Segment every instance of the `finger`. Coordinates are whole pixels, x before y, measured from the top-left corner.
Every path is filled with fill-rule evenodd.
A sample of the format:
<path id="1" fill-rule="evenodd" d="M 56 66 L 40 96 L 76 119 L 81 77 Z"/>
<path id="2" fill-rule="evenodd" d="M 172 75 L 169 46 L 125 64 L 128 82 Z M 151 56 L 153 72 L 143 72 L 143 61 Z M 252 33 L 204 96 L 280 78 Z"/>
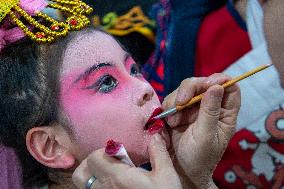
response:
<path id="1" fill-rule="evenodd" d="M 72 180 L 75 186 L 79 189 L 85 189 L 88 181 L 93 175 L 91 173 L 87 164 L 87 159 L 86 159 L 81 162 L 81 163 L 76 169 L 72 175 Z M 97 178 L 92 184 L 91 187 L 91 189 L 101 189 L 103 188 L 101 184 Z"/>
<path id="2" fill-rule="evenodd" d="M 211 87 L 204 93 L 201 103 L 199 113 L 197 120 L 197 129 L 196 127 L 197 133 L 198 131 L 197 136 L 204 136 L 205 132 L 209 137 L 210 133 L 215 134 L 216 129 L 219 119 L 220 116 L 222 99 L 223 99 L 224 89 L 221 85 L 215 85 Z"/>
<path id="3" fill-rule="evenodd" d="M 169 168 L 173 168 L 173 166 L 172 161 L 166 147 L 166 143 L 162 138 L 160 134 L 155 134 L 151 139 L 151 141 L 148 147 L 148 150 L 153 171 L 156 173 L 160 172 L 164 172 L 162 171 Z"/>
<path id="4" fill-rule="evenodd" d="M 232 117 L 236 118 L 236 114 L 238 113 L 240 106 L 241 102 L 240 95 L 240 90 L 236 83 L 235 85 L 231 86 L 226 88 L 225 91 L 222 103 L 222 108 L 226 110 L 225 115 L 228 115 L 227 118 L 232 118 Z M 222 84 L 232 79 L 231 77 L 226 75 L 222 73 L 216 73 L 207 78 L 207 82 L 209 85 Z M 231 124 L 235 122 L 237 120 L 229 119 L 228 120 L 224 120 Z"/>
<path id="5" fill-rule="evenodd" d="M 177 93 L 177 102 L 181 102 L 181 104 L 188 102 L 188 100 L 194 97 L 195 95 L 200 94 L 205 91 L 211 86 L 218 84 L 220 85 L 231 79 L 230 77 L 222 73 L 216 73 L 206 78 L 193 78 L 184 80 L 181 84 Z M 175 127 L 181 125 L 193 123 L 196 119 L 198 115 L 199 104 L 195 104 L 189 108 L 187 108 L 179 112 L 174 115 L 167 118 L 168 123 L 170 127 Z M 185 96 L 185 99 L 182 98 Z M 181 94 L 184 93 L 186 94 Z"/>
<path id="6" fill-rule="evenodd" d="M 178 104 L 184 104 L 196 94 L 199 94 L 203 92 L 207 89 L 207 84 L 203 81 L 205 81 L 205 78 L 189 78 L 182 81 L 178 89 L 176 90 L 168 96 L 166 97 L 163 103 L 163 109 L 168 109 L 173 107 Z M 197 117 L 196 106 L 193 106 L 193 107 L 185 109 L 172 115 L 167 117 L 166 120 L 169 126 L 173 128 L 179 125 L 182 125 L 192 123 L 196 118 Z"/>
<path id="7" fill-rule="evenodd" d="M 96 151 L 92 153 L 91 153 L 87 159 L 87 166 L 88 166 L 91 173 L 93 175 L 98 178 L 101 182 L 110 176 L 112 176 L 120 173 L 125 171 L 130 168 L 130 166 L 121 162 L 113 157 L 111 157 L 106 154 L 104 149 L 100 149 Z"/>
<path id="8" fill-rule="evenodd" d="M 162 109 L 166 110 L 171 108 L 175 106 L 175 101 L 178 89 L 177 89 L 171 93 L 165 97 L 165 98 L 162 104 Z"/>
<path id="9" fill-rule="evenodd" d="M 102 184 L 95 176 L 95 180 L 93 181 L 91 181 L 89 188 L 92 189 L 101 189 L 110 188 L 109 186 L 111 185 L 107 183 L 108 184 Z M 87 187 L 87 181 L 88 183 L 91 178 L 92 177 L 90 177 L 85 183 L 84 187 L 81 189 L 86 189 Z"/>
<path id="10" fill-rule="evenodd" d="M 165 119 L 170 127 L 172 128 L 176 128 L 178 126 L 184 125 L 188 125 L 194 122 L 196 119 L 198 115 L 199 104 L 196 104 L 192 106 L 193 107 L 183 109 L 183 110 L 176 113 L 165 118 Z"/>
<path id="11" fill-rule="evenodd" d="M 224 137 L 225 135 L 228 141 L 233 135 L 234 134 L 237 122 L 237 117 L 241 104 L 241 96 L 239 87 L 236 85 L 234 85 L 226 89 L 225 90 L 225 91 L 222 103 L 222 107 L 220 117 L 220 127 L 222 130 L 223 134 L 225 134 Z"/>
<path id="12" fill-rule="evenodd" d="M 72 175 L 72 178 L 73 182 L 77 187 L 78 188 L 85 188 L 85 185 L 87 181 L 92 175 L 89 171 L 87 164 L 87 160 L 86 159 L 82 161 L 82 162 L 76 169 Z"/>
<path id="13" fill-rule="evenodd" d="M 215 73 L 211 75 L 207 78 L 206 79 L 206 83 L 208 84 L 208 88 L 210 86 L 216 85 L 220 85 L 226 82 L 227 81 L 231 80 L 231 77 L 223 73 Z"/>
<path id="14" fill-rule="evenodd" d="M 220 73 L 217 73 L 212 75 L 207 78 L 191 78 L 183 80 L 183 81 L 177 90 L 176 90 L 168 96 L 166 97 L 164 102 L 163 103 L 163 108 L 166 109 L 171 108 L 176 104 L 181 104 L 185 103 L 190 99 L 195 96 L 195 95 L 200 94 L 205 91 L 211 86 L 218 84 L 222 84 L 231 79 L 230 77 L 224 74 Z M 169 126 L 173 128 L 177 126 L 193 123 L 196 119 L 198 114 L 199 104 L 196 104 L 191 107 L 185 109 L 167 117 L 166 120 Z"/>
<path id="15" fill-rule="evenodd" d="M 234 133 L 236 125 L 237 120 L 237 116 L 240 108 L 241 103 L 241 99 L 240 90 L 236 83 L 235 85 L 226 88 L 224 94 L 221 107 L 222 107 L 219 122 L 220 120 L 220 126 L 224 135 L 228 138 L 228 140 L 231 138 Z M 232 79 L 232 78 L 224 74 L 217 73 L 219 74 L 213 74 L 213 75 L 209 77 L 207 82 L 210 84 L 221 84 Z"/>
<path id="16" fill-rule="evenodd" d="M 240 90 L 237 84 L 234 85 L 226 88 L 225 91 L 223 99 L 222 108 L 229 109 L 227 110 L 234 109 L 238 110 L 240 105 Z M 228 81 L 232 79 L 231 77 L 222 73 L 216 73 L 210 76 L 209 76 L 206 82 L 207 82 L 209 86 L 215 85 L 219 85 L 223 84 Z"/>
<path id="17" fill-rule="evenodd" d="M 194 78 L 190 78 L 183 80 L 178 88 L 175 105 L 181 105 L 186 103 L 189 99 L 193 98 L 195 94 L 201 93 L 205 91 L 207 89 L 207 85 L 204 81 L 205 79 L 204 77 L 196 78 L 192 77 Z"/>
<path id="18" fill-rule="evenodd" d="M 167 110 L 174 107 L 175 105 L 176 98 L 178 90 L 177 88 L 176 90 L 171 93 L 165 97 L 165 98 L 162 104 L 162 108 L 163 110 Z M 177 125 L 176 122 L 175 118 L 177 117 L 175 116 L 181 112 L 177 112 L 176 114 L 166 117 L 165 119 L 170 127 L 175 127 Z"/>
<path id="19" fill-rule="evenodd" d="M 202 83 L 208 85 L 204 82 L 206 78 L 202 78 L 202 77 L 200 78 L 190 78 L 183 80 L 178 88 L 174 91 L 165 97 L 164 102 L 163 100 L 162 108 L 165 110 L 171 108 L 175 106 L 177 102 L 179 103 L 183 103 L 186 101 L 183 99 L 187 99 L 187 100 L 193 97 L 194 93 L 203 92 L 204 92 L 204 90 L 208 88 L 209 87 L 204 87 L 205 89 L 204 89 L 199 85 Z M 194 91 L 192 90 L 195 89 Z"/>
<path id="20" fill-rule="evenodd" d="M 227 110 L 233 110 L 238 111 L 240 107 L 241 103 L 241 94 L 239 86 L 236 84 L 232 86 L 225 89 L 224 97 L 223 99 L 222 108 L 225 108 Z"/>

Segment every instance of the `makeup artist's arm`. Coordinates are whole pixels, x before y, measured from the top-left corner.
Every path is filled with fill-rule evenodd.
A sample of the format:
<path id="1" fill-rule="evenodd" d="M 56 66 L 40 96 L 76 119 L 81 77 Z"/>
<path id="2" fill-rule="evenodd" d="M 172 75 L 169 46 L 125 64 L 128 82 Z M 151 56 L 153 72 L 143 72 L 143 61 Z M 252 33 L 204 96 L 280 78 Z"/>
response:
<path id="1" fill-rule="evenodd" d="M 103 149 L 98 150 L 90 154 L 78 167 L 73 174 L 73 181 L 76 186 L 81 189 L 85 189 L 85 185 L 87 181 L 91 176 L 95 176 L 97 179 L 94 183 L 92 187 L 94 189 L 133 189 L 137 188 L 142 189 L 180 189 L 182 188 L 179 177 L 175 170 L 173 166 L 172 161 L 166 148 L 165 142 L 159 134 L 154 135 L 148 148 L 150 157 L 151 164 L 154 170 L 151 171 L 147 171 L 141 168 L 131 167 L 112 157 L 106 155 Z"/>
<path id="2" fill-rule="evenodd" d="M 220 160 L 235 130 L 238 112 L 240 107 L 240 92 L 239 87 L 235 85 L 224 90 L 221 84 L 231 79 L 231 78 L 223 74 L 215 74 L 207 78 L 192 78 L 184 80 L 181 84 L 180 87 L 167 97 L 163 103 L 163 108 L 167 109 L 172 107 L 176 104 L 182 104 L 198 94 L 205 92 L 200 105 L 198 104 L 188 109 L 186 109 L 166 119 L 171 128 L 170 132 L 172 139 L 175 157 L 174 160 L 174 164 L 180 175 L 188 176 L 191 188 L 214 188 L 216 187 L 212 179 L 213 171 Z"/>

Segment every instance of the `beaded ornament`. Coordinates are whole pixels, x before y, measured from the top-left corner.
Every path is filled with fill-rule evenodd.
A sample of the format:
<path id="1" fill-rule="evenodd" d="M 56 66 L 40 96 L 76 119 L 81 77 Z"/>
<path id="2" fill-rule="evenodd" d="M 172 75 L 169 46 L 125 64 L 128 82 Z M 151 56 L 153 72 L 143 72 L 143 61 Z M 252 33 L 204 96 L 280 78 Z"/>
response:
<path id="1" fill-rule="evenodd" d="M 0 22 L 2 22 L 4 18 L 8 18 L 24 32 L 26 36 L 39 43 L 48 43 L 52 42 L 58 38 L 62 36 L 66 36 L 70 30 L 79 30 L 91 23 L 90 22 L 86 15 L 92 13 L 93 9 L 85 3 L 79 0 L 50 0 L 49 3 L 46 3 L 46 7 L 47 7 L 59 10 L 66 19 L 65 21 L 58 21 L 44 13 L 38 10 L 37 9 L 34 15 L 29 14 L 25 9 L 21 7 L 21 0 L 0 0 Z"/>

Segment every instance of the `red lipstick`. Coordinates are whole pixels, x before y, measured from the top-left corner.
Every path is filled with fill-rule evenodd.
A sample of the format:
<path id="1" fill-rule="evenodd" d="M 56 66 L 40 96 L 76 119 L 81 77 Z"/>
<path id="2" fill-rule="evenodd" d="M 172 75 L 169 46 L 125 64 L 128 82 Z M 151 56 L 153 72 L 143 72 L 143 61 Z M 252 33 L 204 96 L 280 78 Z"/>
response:
<path id="1" fill-rule="evenodd" d="M 116 142 L 113 140 L 108 140 L 107 143 L 105 150 L 105 153 L 110 156 L 114 157 L 119 160 L 126 164 L 130 165 L 135 167 L 134 163 L 133 163 L 128 155 L 128 154 L 123 144 Z"/>
<path id="2" fill-rule="evenodd" d="M 120 149 L 122 145 L 121 143 L 116 142 L 112 140 L 108 140 L 107 143 L 105 150 L 105 151 L 108 155 L 112 156 L 116 154 L 117 154 L 117 153 Z"/>
<path id="3" fill-rule="evenodd" d="M 164 111 L 160 108 L 156 108 L 153 112 L 151 116 L 147 122 L 145 126 L 145 130 L 147 130 L 147 132 L 151 135 L 156 134 L 154 133 L 159 133 L 165 125 L 165 124 L 164 120 L 160 119 L 154 119 L 154 117 Z"/>

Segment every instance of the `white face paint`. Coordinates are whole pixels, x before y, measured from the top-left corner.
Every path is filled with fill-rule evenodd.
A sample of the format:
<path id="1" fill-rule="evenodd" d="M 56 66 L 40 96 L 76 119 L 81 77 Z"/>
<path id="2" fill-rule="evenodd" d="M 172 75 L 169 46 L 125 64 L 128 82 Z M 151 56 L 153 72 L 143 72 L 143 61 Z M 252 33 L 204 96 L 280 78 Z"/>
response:
<path id="1" fill-rule="evenodd" d="M 77 36 L 66 48 L 65 55 L 63 58 L 62 69 L 60 77 L 61 89 L 60 101 L 64 112 L 71 122 L 73 131 L 76 139 L 72 151 L 77 151 L 75 152 L 77 160 L 82 160 L 91 152 L 105 146 L 107 141 L 110 139 L 123 143 L 132 159 L 136 165 L 140 165 L 149 161 L 149 157 L 147 147 L 150 141 L 150 136 L 145 130 L 145 125 L 154 111 L 161 106 L 158 98 L 152 87 L 141 75 L 135 62 L 120 46 L 114 38 L 100 31 L 95 31 Z M 169 145 L 169 138 L 164 128 L 161 134 L 166 138 Z"/>

